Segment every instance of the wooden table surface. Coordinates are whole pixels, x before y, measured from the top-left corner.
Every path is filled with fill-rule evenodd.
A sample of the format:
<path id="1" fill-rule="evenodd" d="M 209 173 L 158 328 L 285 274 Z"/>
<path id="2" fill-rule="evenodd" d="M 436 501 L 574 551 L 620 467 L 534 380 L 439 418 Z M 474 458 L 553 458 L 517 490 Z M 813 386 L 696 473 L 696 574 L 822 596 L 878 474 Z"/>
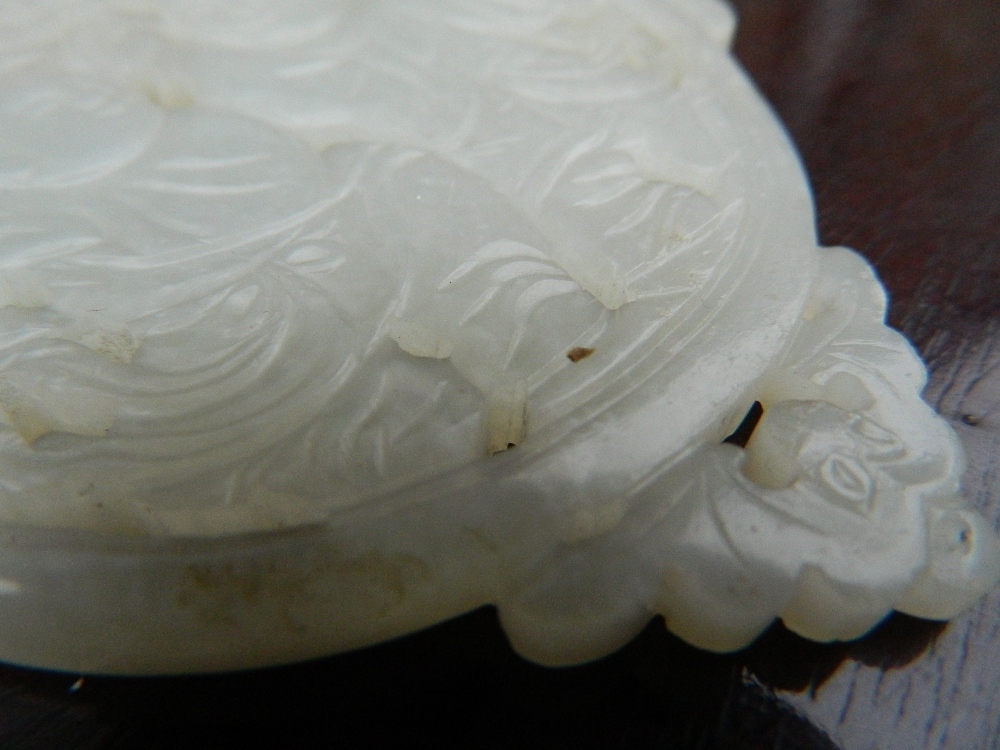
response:
<path id="1" fill-rule="evenodd" d="M 820 646 L 775 627 L 747 651 L 723 657 L 682 645 L 655 622 L 626 649 L 603 661 L 576 669 L 548 670 L 525 663 L 510 652 L 490 610 L 483 610 L 426 632 L 369 650 L 297 666 L 238 675 L 157 679 L 87 678 L 0 667 L 0 749 L 150 748 L 229 748 L 252 742 L 278 748 L 640 748 L 722 750 L 972 750 L 1000 748 L 1000 594 L 996 593 L 947 627 L 897 615 L 857 644 Z M 969 454 L 967 496 L 994 521 L 1000 513 L 1000 4 L 994 0 L 736 0 L 742 23 L 735 50 L 789 127 L 814 183 L 822 242 L 856 247 L 874 263 L 891 293 L 890 321 L 916 344 L 932 370 L 926 397 L 958 430 Z"/>

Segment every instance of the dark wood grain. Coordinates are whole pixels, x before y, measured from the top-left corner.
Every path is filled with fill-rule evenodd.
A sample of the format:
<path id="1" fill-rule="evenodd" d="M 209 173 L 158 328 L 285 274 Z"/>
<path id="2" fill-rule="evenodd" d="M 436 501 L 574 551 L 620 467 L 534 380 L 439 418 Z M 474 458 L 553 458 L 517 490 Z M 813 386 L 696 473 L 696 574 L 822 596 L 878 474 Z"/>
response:
<path id="1" fill-rule="evenodd" d="M 860 643 L 821 646 L 801 640 L 777 626 L 742 654 L 719 656 L 685 646 L 655 622 L 627 648 L 603 661 L 575 669 L 549 670 L 527 664 L 510 651 L 489 609 L 377 648 L 302 665 L 237 675 L 159 679 L 106 679 L 0 667 L 0 748 L 228 748 L 250 743 L 279 747 L 649 748 L 695 750 L 985 750 L 1000 747 L 1000 596 L 995 594 L 947 627 L 896 615 Z M 1000 515 L 1000 52 L 1000 4 L 995 0 L 737 0 L 742 23 L 735 50 L 790 128 L 815 186 L 822 242 L 853 246 L 874 262 L 891 294 L 890 320 L 913 340 L 931 366 L 927 398 L 957 427 L 969 454 L 967 494 L 990 518 Z"/>

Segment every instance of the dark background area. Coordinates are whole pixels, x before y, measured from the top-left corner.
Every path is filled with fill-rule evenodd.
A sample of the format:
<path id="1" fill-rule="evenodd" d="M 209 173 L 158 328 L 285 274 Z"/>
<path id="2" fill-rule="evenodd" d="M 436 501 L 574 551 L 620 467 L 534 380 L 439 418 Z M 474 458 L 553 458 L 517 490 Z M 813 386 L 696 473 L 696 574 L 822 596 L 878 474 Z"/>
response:
<path id="1" fill-rule="evenodd" d="M 511 653 L 490 610 L 482 610 L 414 636 L 367 650 L 291 667 L 232 675 L 150 679 L 96 678 L 0 667 L 0 749 L 165 748 L 229 748 L 249 744 L 287 748 L 599 748 L 711 750 L 987 750 L 1000 748 L 1000 594 L 996 593 L 948 626 L 895 615 L 862 642 L 825 646 L 806 642 L 776 626 L 749 649 L 734 655 L 714 655 L 685 646 L 655 622 L 625 650 L 588 666 L 553 671 L 528 664 Z M 965 489 L 970 500 L 996 522 L 1000 511 L 1000 3 L 996 0 L 735 0 L 742 20 L 735 51 L 777 110 L 798 145 L 815 189 L 821 242 L 853 246 L 873 262 L 891 294 L 890 322 L 910 337 L 927 361 L 932 375 L 925 397 L 958 429 L 970 457 Z"/>

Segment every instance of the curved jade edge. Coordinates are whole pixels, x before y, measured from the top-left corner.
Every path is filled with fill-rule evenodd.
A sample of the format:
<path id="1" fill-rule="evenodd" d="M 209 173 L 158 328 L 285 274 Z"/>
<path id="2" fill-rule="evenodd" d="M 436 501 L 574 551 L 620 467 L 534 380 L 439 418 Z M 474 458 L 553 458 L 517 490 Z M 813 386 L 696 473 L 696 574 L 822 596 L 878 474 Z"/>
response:
<path id="1" fill-rule="evenodd" d="M 952 429 L 919 398 L 924 369 L 906 340 L 883 325 L 885 297 L 867 264 L 849 250 L 821 250 L 821 271 L 801 321 L 778 363 L 745 394 L 745 404 L 759 400 L 766 410 L 745 451 L 714 438 L 694 444 L 690 453 L 637 487 L 623 488 L 619 505 L 590 509 L 592 529 L 565 532 L 552 549 L 537 549 L 528 522 L 548 533 L 544 514 L 511 522 L 511 549 L 502 549 L 431 508 L 411 507 L 399 526 L 378 515 L 353 531 L 321 525 L 280 534 L 212 540 L 103 540 L 98 547 L 70 532 L 4 529 L 0 561 L 0 659 L 34 666 L 116 674 L 204 672 L 277 664 L 343 651 L 391 638 L 493 601 L 514 648 L 537 663 L 570 664 L 606 655 L 625 643 L 659 613 L 673 632 L 699 647 L 729 651 L 748 644 L 777 618 L 807 637 L 823 640 L 859 637 L 893 609 L 931 618 L 949 618 L 981 596 L 1000 578 L 1000 540 L 957 494 L 964 460 Z M 489 510 L 502 516 L 518 512 L 507 504 Z"/>
<path id="2" fill-rule="evenodd" d="M 931 619 L 949 619 L 964 610 L 1000 581 L 1000 541 L 983 518 L 965 505 L 958 491 L 965 460 L 955 432 L 920 397 L 927 371 L 905 338 L 884 325 L 886 296 L 868 263 L 846 248 L 820 249 L 820 272 L 798 328 L 782 358 L 747 398 L 761 402 L 765 411 L 745 450 L 726 444 L 707 444 L 651 482 L 635 499 L 667 506 L 658 516 L 636 520 L 649 526 L 629 557 L 633 569 L 605 570 L 599 580 L 588 576 L 571 554 L 499 609 L 513 646 L 531 659 L 550 664 L 571 663 L 612 651 L 654 614 L 663 614 L 668 629 L 695 646 L 722 651 L 744 648 L 779 617 L 791 630 L 819 642 L 860 638 L 893 610 Z M 650 592 L 643 578 L 656 581 Z M 634 600 L 646 596 L 641 611 Z"/>

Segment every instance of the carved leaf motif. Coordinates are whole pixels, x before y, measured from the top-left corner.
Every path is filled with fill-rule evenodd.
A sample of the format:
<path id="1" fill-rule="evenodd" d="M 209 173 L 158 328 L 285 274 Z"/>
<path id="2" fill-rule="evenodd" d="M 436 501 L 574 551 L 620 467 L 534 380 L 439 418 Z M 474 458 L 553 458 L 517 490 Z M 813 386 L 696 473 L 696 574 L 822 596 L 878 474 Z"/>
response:
<path id="1" fill-rule="evenodd" d="M 0 382 L 37 384 L 31 392 L 89 393 L 90 404 L 114 403 L 114 409 L 105 409 L 102 445 L 86 447 L 72 443 L 20 458 L 5 453 L 5 460 L 39 466 L 59 463 L 67 454 L 107 451 L 133 463 L 133 471 L 114 480 L 121 484 L 134 483 L 153 496 L 160 485 L 176 482 L 175 469 L 190 475 L 209 467 L 237 466 L 263 447 L 278 441 L 335 394 L 357 365 L 343 311 L 315 271 L 291 272 L 282 260 L 323 221 L 332 204 L 307 176 L 319 161 L 300 145 L 244 118 L 229 119 L 234 129 L 222 138 L 214 115 L 172 117 L 140 155 L 78 188 L 69 210 L 54 205 L 42 231 L 26 231 L 23 257 L 4 255 L 43 292 L 44 305 L 33 307 L 32 336 L 0 339 Z M 114 214 L 131 218 L 131 235 L 107 219 L 109 195 L 125 201 Z M 30 201 L 8 201 L 6 209 L 27 226 L 34 220 Z M 62 223 L 77 226 L 75 241 L 52 244 L 49 234 Z M 75 421 L 51 420 L 50 429 L 80 433 Z M 318 318 L 327 321 L 320 329 L 305 323 Z"/>
<path id="2" fill-rule="evenodd" d="M 833 453 L 819 468 L 819 478 L 828 498 L 843 505 L 848 508 L 866 515 L 871 511 L 874 491 L 874 482 L 863 465 L 854 458 Z"/>
<path id="3" fill-rule="evenodd" d="M 506 372 L 510 370 L 533 329 L 542 325 L 542 308 L 559 297 L 580 295 L 578 303 L 584 316 L 579 319 L 577 336 L 603 314 L 558 264 L 539 249 L 511 240 L 498 240 L 479 249 L 437 285 L 438 292 L 445 297 L 467 286 L 484 290 L 469 306 L 462 310 L 458 319 L 459 326 L 481 322 L 479 330 L 485 331 L 479 353 L 483 360 L 492 363 L 497 372 Z"/>

